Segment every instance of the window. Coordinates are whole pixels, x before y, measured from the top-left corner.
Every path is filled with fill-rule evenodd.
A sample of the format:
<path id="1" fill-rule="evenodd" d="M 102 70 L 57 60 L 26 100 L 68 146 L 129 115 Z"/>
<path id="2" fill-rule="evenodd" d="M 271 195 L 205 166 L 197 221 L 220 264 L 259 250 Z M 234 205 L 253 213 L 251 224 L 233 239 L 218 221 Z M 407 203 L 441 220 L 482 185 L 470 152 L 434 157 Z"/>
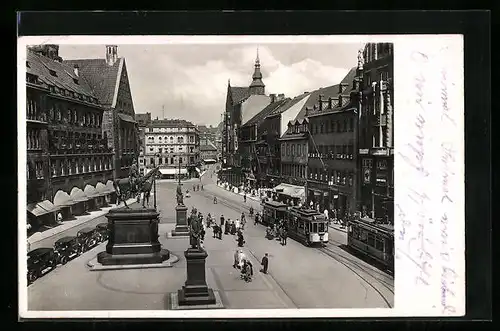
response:
<path id="1" fill-rule="evenodd" d="M 377 236 L 375 239 L 375 248 L 379 251 L 383 251 L 384 247 L 383 242 L 383 238 L 381 238 Z"/>
<path id="2" fill-rule="evenodd" d="M 381 170 L 383 170 L 387 169 L 387 160 L 378 160 L 377 163 L 377 168 Z"/>
<path id="3" fill-rule="evenodd" d="M 159 148 L 158 152 L 161 154 L 162 152 L 162 148 Z"/>
<path id="4" fill-rule="evenodd" d="M 374 234 L 370 233 L 368 233 L 367 236 L 367 242 L 369 246 L 374 247 L 375 245 L 375 238 Z"/>
<path id="5" fill-rule="evenodd" d="M 161 164 L 163 163 L 163 157 L 162 159 L 160 156 L 159 161 L 158 163 Z"/>
<path id="6" fill-rule="evenodd" d="M 292 157 L 295 156 L 295 144 L 292 144 L 291 147 L 291 155 Z"/>

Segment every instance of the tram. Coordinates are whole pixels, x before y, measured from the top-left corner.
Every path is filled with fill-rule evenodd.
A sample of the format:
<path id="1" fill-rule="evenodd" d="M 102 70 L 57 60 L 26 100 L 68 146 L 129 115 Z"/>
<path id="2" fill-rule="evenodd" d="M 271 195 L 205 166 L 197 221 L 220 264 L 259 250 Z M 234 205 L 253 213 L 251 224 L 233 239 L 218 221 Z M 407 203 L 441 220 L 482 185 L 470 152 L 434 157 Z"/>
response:
<path id="1" fill-rule="evenodd" d="M 315 210 L 296 207 L 291 207 L 287 213 L 288 234 L 290 238 L 302 243 L 307 246 L 311 246 L 314 244 L 323 244 L 328 243 L 328 221 L 324 214 L 320 213 Z"/>
<path id="2" fill-rule="evenodd" d="M 262 203 L 263 210 L 262 217 L 260 222 L 264 225 L 269 226 L 280 220 L 285 220 L 287 211 L 287 205 L 281 202 L 270 200 Z"/>
<path id="3" fill-rule="evenodd" d="M 382 224 L 377 224 L 373 219 L 366 217 L 362 218 L 354 219 L 348 222 L 348 247 L 358 252 L 375 260 L 383 265 L 392 272 L 394 272 L 394 229 L 392 225 Z"/>

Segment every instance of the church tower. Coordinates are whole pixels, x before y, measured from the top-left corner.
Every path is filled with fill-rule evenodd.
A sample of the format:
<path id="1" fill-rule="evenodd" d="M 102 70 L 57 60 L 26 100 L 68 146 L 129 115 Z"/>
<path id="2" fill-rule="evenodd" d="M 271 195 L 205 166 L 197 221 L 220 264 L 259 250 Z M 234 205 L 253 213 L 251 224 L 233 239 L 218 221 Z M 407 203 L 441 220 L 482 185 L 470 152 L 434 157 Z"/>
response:
<path id="1" fill-rule="evenodd" d="M 253 80 L 249 87 L 250 94 L 253 95 L 265 95 L 265 86 L 262 80 L 262 74 L 260 70 L 260 62 L 259 58 L 258 49 L 257 50 L 257 55 L 254 68 L 255 66 L 254 72 L 252 76 Z"/>

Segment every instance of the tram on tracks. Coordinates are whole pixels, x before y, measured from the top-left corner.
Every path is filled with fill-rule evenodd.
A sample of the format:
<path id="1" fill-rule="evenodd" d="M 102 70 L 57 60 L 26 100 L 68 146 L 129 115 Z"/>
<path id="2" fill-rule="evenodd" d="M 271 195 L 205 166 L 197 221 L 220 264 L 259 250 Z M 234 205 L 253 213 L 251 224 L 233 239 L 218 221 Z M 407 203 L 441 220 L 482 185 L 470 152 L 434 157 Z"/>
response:
<path id="1" fill-rule="evenodd" d="M 367 217 L 350 220 L 348 226 L 348 247 L 358 252 L 375 260 L 394 273 L 394 228 L 392 225 L 382 224 L 377 224 L 375 220 Z"/>
<path id="2" fill-rule="evenodd" d="M 291 207 L 287 212 L 287 222 L 288 230 L 287 232 L 290 238 L 302 243 L 307 246 L 311 246 L 315 244 L 320 244 L 320 245 L 328 243 L 329 238 L 328 235 L 328 221 L 324 214 L 320 213 L 315 210 L 296 207 Z"/>
<path id="3" fill-rule="evenodd" d="M 277 222 L 281 220 L 285 220 L 287 211 L 287 205 L 281 202 L 272 200 L 262 202 L 262 215 L 261 222 L 263 225 L 270 226 Z"/>

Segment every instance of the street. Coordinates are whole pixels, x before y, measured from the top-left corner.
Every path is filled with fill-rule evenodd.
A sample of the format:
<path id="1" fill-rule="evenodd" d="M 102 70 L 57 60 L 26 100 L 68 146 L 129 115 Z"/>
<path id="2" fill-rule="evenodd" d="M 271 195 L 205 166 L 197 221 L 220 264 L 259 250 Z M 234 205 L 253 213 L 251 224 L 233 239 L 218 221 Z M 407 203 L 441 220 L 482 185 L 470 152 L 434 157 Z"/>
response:
<path id="1" fill-rule="evenodd" d="M 244 308 L 383 308 L 394 306 L 394 289 L 393 278 L 342 250 L 339 246 L 346 243 L 346 233 L 333 228 L 329 230 L 330 241 L 325 248 L 310 248 L 290 239 L 286 246 L 281 246 L 278 241 L 265 239 L 265 226 L 255 225 L 248 215 L 248 207 L 260 210 L 259 202 L 248 198 L 246 204 L 240 195 L 224 190 L 216 185 L 216 174 L 211 178 L 212 166 L 198 183 L 203 183 L 204 190 L 193 192 L 192 187 L 197 181 L 183 183 L 183 193 L 188 188 L 192 196 L 183 200 L 188 208 L 196 207 L 206 217 L 209 212 L 218 222 L 221 215 L 226 218 L 237 219 L 244 210 L 247 218 L 244 234 L 246 243 L 243 250 L 254 266 L 254 280 L 248 284 L 240 279 L 239 272 L 232 267 L 234 252 L 237 248 L 235 235 L 223 235 L 223 240 L 213 239 L 211 229 L 207 229 L 204 245 L 208 253 L 206 275 L 208 286 L 220 293 L 224 306 L 231 309 Z M 180 289 L 186 279 L 186 265 L 183 253 L 188 246 L 188 238 L 168 238 L 167 234 L 175 227 L 175 192 L 177 184 L 173 181 L 158 181 L 156 185 L 157 193 L 157 205 L 160 212 L 159 240 L 163 246 L 180 258 L 171 268 L 90 271 L 86 264 L 106 248 L 104 243 L 42 277 L 28 287 L 28 310 L 154 310 L 169 309 L 169 293 Z M 265 253 L 269 254 L 269 274 L 265 275 L 259 272 L 261 259 Z M 93 226 L 107 220 L 103 215 L 80 227 Z M 42 247 L 51 243 L 57 237 L 51 237 L 36 244 Z M 74 228 L 56 236 L 73 235 L 78 229 Z M 153 206 L 154 196 L 150 197 L 150 206 Z M 218 204 L 213 204 L 214 195 L 218 200 Z"/>

